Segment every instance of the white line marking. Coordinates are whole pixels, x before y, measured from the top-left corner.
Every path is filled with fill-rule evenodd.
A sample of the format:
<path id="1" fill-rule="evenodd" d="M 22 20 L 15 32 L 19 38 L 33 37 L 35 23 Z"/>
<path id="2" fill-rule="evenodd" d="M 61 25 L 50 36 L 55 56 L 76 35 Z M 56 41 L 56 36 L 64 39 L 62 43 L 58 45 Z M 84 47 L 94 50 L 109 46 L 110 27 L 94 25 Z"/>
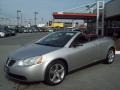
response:
<path id="1" fill-rule="evenodd" d="M 120 54 L 120 51 L 116 51 L 115 54 Z"/>

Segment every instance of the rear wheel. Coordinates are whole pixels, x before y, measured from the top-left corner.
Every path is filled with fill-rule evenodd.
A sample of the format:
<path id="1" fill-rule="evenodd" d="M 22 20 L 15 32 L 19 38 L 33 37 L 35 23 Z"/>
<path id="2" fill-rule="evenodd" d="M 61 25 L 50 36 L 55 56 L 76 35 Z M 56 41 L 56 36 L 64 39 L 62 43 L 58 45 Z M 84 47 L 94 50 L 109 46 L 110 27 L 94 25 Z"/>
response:
<path id="1" fill-rule="evenodd" d="M 66 75 L 66 67 L 64 63 L 65 62 L 59 61 L 55 61 L 51 63 L 47 68 L 45 78 L 45 83 L 51 85 L 56 85 L 62 82 L 64 79 Z"/>
<path id="2" fill-rule="evenodd" d="M 106 64 L 110 64 L 114 62 L 115 54 L 115 53 L 114 49 L 110 49 L 108 52 L 105 62 Z"/>

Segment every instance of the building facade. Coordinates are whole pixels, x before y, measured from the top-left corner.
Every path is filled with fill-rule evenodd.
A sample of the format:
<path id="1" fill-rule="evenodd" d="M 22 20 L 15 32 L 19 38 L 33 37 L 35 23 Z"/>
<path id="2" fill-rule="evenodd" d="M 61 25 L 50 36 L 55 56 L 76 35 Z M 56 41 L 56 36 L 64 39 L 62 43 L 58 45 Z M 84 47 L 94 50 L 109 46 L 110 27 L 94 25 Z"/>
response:
<path id="1" fill-rule="evenodd" d="M 115 35 L 119 37 L 120 37 L 120 0 L 113 0 L 109 1 L 107 4 L 106 2 L 105 9 L 105 22 L 106 20 L 105 27 L 105 32 L 106 34 L 112 36 L 110 35 Z"/>

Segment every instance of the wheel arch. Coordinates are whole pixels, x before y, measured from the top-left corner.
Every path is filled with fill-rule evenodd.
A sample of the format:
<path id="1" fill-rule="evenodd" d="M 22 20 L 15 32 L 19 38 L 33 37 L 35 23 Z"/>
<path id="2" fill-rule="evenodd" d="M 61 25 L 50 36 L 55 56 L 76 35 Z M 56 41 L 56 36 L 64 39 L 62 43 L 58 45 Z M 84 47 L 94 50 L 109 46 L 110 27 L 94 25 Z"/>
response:
<path id="1" fill-rule="evenodd" d="M 66 68 L 66 73 L 68 73 L 68 64 L 66 60 L 62 58 L 57 58 L 53 60 L 48 63 L 46 68 L 45 69 L 44 76 L 45 74 L 46 76 L 47 69 L 50 64 L 56 61 L 60 61 L 59 60 L 63 62 L 65 64 Z M 44 77 L 45 80 L 45 76 Z"/>
<path id="2" fill-rule="evenodd" d="M 65 64 L 66 68 L 66 75 L 68 72 L 68 64 L 66 60 L 62 58 L 57 58 L 53 60 L 48 63 L 46 69 L 45 67 L 44 78 L 45 81 L 46 77 L 47 70 L 50 64 L 56 61 L 61 61 Z"/>
<path id="3" fill-rule="evenodd" d="M 116 47 L 112 46 L 110 47 L 109 47 L 108 51 L 112 49 L 114 50 L 114 54 L 115 52 L 115 48 Z"/>
<path id="4" fill-rule="evenodd" d="M 61 61 L 65 64 L 66 68 L 66 72 L 68 73 L 68 63 L 65 59 L 61 58 L 57 58 L 55 59 L 50 62 L 49 63 L 48 65 L 52 63 L 53 62 L 57 61 Z"/>
<path id="5" fill-rule="evenodd" d="M 115 54 L 115 47 L 113 46 L 109 46 L 108 48 L 107 46 L 105 57 L 106 58 L 108 54 L 109 50 L 113 49 Z"/>

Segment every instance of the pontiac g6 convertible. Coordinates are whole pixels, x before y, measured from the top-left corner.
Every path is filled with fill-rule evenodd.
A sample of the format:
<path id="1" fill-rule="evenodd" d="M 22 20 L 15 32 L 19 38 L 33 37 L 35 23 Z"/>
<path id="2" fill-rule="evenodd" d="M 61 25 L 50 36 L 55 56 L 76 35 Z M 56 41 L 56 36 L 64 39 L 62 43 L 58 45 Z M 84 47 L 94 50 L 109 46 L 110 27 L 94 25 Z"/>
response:
<path id="1" fill-rule="evenodd" d="M 53 33 L 48 35 L 32 44 L 25 46 L 17 50 L 9 55 L 5 65 L 5 69 L 6 75 L 7 76 L 14 79 L 25 82 L 43 81 L 46 83 L 50 85 L 55 85 L 61 83 L 64 79 L 68 72 L 72 71 L 79 68 L 89 64 L 92 63 L 102 60 L 106 63 L 109 64 L 113 63 L 115 55 L 115 48 L 114 41 L 109 37 L 99 37 L 96 35 L 89 34 L 85 34 L 79 31 L 61 31 L 57 32 L 53 32 Z"/>

